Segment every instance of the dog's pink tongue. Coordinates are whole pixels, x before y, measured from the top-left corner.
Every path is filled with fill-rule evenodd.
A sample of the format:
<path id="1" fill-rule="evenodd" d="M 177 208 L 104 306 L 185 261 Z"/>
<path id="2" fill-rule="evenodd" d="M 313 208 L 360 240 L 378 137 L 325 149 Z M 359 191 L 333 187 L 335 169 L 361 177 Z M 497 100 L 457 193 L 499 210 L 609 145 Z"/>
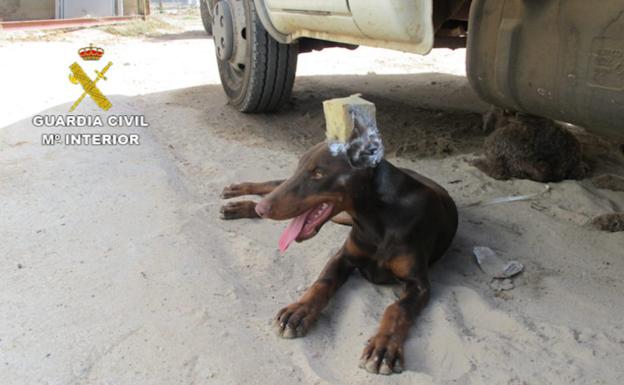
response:
<path id="1" fill-rule="evenodd" d="M 278 245 L 281 252 L 284 253 L 292 242 L 297 238 L 304 226 L 308 211 L 298 216 L 291 221 L 286 228 L 280 237 Z"/>

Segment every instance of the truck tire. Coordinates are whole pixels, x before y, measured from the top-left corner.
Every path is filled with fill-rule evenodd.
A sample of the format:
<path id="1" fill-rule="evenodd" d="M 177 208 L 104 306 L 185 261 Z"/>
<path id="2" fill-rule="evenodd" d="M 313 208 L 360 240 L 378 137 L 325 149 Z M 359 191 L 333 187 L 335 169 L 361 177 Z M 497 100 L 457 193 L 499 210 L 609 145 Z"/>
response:
<path id="1" fill-rule="evenodd" d="M 209 11 L 209 6 L 207 2 L 207 0 L 200 0 L 200 13 L 203 25 L 206 32 L 210 37 L 212 34 L 212 17 Z"/>
<path id="2" fill-rule="evenodd" d="M 231 105 L 242 112 L 255 113 L 276 111 L 290 98 L 295 76 L 298 50 L 296 44 L 281 44 L 271 37 L 263 26 L 256 12 L 253 0 L 246 0 L 242 2 L 221 0 L 215 6 L 213 14 L 215 28 L 219 28 L 215 23 L 223 21 L 223 16 L 229 12 L 233 21 L 232 25 L 225 33 L 222 25 L 220 30 L 214 33 L 219 72 L 223 88 Z M 228 47 L 219 45 L 224 43 L 223 36 L 228 30 L 232 33 L 235 45 Z M 221 48 L 229 49 L 229 56 L 222 54 Z M 237 2 L 242 7 L 238 10 L 233 9 Z M 223 9 L 224 4 L 232 8 L 228 10 Z"/>

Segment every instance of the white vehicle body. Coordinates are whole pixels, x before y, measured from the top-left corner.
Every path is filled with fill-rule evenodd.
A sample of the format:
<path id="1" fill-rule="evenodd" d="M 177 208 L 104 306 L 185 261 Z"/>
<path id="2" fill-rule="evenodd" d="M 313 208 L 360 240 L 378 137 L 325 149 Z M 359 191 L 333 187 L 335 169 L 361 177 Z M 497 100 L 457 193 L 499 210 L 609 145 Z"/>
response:
<path id="1" fill-rule="evenodd" d="M 303 37 L 312 38 L 343 43 L 387 48 L 420 54 L 427 54 L 433 48 L 434 38 L 434 30 L 432 18 L 433 8 L 432 0 L 296 0 L 255 0 L 256 8 L 263 24 L 273 26 L 268 31 L 280 43 L 289 43 Z"/>

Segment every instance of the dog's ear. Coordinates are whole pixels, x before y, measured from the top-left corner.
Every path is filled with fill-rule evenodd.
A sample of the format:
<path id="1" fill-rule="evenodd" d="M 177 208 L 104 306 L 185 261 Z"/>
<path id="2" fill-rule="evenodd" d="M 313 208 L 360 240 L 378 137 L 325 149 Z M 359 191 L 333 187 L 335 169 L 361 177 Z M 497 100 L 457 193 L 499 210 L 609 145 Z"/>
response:
<path id="1" fill-rule="evenodd" d="M 384 153 L 384 148 L 376 123 L 374 116 L 366 111 L 362 111 L 358 106 L 352 106 L 350 112 L 353 122 L 353 129 L 347 144 L 346 154 L 352 166 L 359 168 L 374 167 L 382 160 Z"/>

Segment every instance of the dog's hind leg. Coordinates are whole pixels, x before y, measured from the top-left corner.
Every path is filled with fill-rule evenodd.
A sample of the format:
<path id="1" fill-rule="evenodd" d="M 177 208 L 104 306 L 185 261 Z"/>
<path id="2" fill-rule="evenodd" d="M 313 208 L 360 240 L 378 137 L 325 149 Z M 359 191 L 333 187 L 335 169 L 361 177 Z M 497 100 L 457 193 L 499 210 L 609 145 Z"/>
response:
<path id="1" fill-rule="evenodd" d="M 255 210 L 256 202 L 250 201 L 237 201 L 233 202 L 230 202 L 222 206 L 220 210 L 220 217 L 227 220 L 245 218 L 259 218 L 259 216 Z"/>
<path id="2" fill-rule="evenodd" d="M 287 306 L 279 311 L 275 319 L 275 327 L 277 334 L 284 338 L 295 338 L 304 336 L 326 306 L 331 298 L 342 284 L 346 281 L 348 277 L 354 268 L 346 259 L 345 251 L 346 245 L 333 257 L 329 261 L 326 265 L 316 281 L 308 289 L 298 301 Z"/>
<path id="3" fill-rule="evenodd" d="M 235 184 L 232 184 L 224 188 L 223 192 L 221 194 L 222 199 L 227 199 L 246 195 L 257 195 L 262 196 L 268 194 L 273 191 L 276 187 L 280 185 L 284 180 L 273 180 L 275 181 L 270 181 L 258 183 L 247 182 Z"/>

